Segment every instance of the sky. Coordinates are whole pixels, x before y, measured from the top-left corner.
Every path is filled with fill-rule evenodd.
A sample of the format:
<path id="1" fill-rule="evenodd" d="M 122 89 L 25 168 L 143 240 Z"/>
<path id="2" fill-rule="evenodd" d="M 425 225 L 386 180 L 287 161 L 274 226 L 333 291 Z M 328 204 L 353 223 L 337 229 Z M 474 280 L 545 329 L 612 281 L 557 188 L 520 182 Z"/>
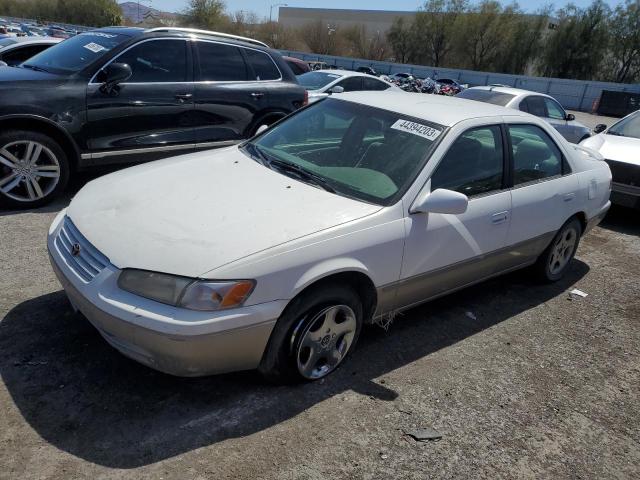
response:
<path id="1" fill-rule="evenodd" d="M 346 2 L 342 0 L 284 0 L 280 2 L 276 0 L 225 0 L 227 12 L 232 12 L 242 10 L 254 12 L 262 17 L 269 17 L 270 5 L 285 3 L 292 7 L 338 8 L 415 11 L 425 1 L 413 0 L 350 0 Z M 163 11 L 176 12 L 183 11 L 189 0 L 141 0 L 141 3 Z M 542 0 L 518 0 L 521 7 L 527 11 L 534 11 L 538 8 L 549 3 L 559 6 L 563 6 L 570 1 L 560 0 L 550 1 Z M 582 7 L 590 4 L 592 0 L 573 0 L 574 4 Z M 606 2 L 613 6 L 623 2 L 623 0 L 610 0 Z M 273 7 L 274 20 L 277 16 L 277 8 Z M 126 0 L 118 0 L 119 4 Z"/>

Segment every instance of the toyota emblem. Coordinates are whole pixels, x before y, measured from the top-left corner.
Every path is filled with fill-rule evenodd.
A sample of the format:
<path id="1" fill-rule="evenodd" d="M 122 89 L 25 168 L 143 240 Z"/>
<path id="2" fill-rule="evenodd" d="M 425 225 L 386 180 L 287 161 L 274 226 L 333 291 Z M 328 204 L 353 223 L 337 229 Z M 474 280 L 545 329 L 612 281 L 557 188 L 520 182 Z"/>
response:
<path id="1" fill-rule="evenodd" d="M 71 253 L 74 257 L 75 256 L 79 255 L 81 248 L 80 244 L 78 243 L 74 243 L 72 246 Z"/>

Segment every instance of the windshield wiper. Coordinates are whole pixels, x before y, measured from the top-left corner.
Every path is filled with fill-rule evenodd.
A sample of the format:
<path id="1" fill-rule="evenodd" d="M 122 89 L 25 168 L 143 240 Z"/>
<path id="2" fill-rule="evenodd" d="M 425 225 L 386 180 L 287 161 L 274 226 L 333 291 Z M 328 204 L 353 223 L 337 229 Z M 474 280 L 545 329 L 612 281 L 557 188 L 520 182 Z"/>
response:
<path id="1" fill-rule="evenodd" d="M 25 68 L 31 69 L 35 71 L 41 71 L 39 72 L 49 73 L 49 72 L 41 67 L 29 64 L 22 64 L 22 67 Z"/>
<path id="2" fill-rule="evenodd" d="M 611 131 L 606 132 L 607 134 L 616 136 L 620 136 L 624 137 L 625 135 L 616 131 L 609 130 Z"/>

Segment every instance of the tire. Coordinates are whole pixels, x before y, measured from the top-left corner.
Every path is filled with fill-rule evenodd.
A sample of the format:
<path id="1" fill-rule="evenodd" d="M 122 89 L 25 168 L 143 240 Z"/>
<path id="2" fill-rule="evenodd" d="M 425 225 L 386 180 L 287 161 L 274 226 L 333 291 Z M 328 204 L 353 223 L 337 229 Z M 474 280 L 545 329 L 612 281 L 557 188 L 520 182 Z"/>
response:
<path id="1" fill-rule="evenodd" d="M 10 130 L 0 134 L 0 203 L 11 208 L 21 208 L 25 209 L 38 207 L 46 204 L 53 200 L 67 185 L 70 172 L 69 161 L 65 153 L 58 143 L 48 136 L 35 131 Z"/>
<path id="2" fill-rule="evenodd" d="M 357 294 L 348 284 L 326 284 L 303 293 L 289 304 L 277 322 L 269 341 L 258 370 L 266 380 L 279 384 L 318 380 L 325 377 L 343 364 L 355 347 L 362 327 L 363 309 L 361 300 Z M 330 319 L 334 314 L 337 321 L 333 324 Z"/>
<path id="3" fill-rule="evenodd" d="M 534 270 L 538 278 L 547 283 L 559 281 L 564 275 L 573 258 L 578 247 L 582 231 L 582 227 L 580 221 L 576 218 L 572 218 L 563 225 L 550 244 L 540 256 L 534 266 Z"/>

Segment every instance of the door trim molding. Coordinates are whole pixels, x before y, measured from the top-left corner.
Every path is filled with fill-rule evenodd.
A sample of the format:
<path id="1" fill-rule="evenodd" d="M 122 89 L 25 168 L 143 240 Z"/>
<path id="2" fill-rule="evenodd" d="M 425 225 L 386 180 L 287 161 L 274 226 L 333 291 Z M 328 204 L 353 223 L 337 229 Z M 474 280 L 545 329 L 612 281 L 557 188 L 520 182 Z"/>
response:
<path id="1" fill-rule="evenodd" d="M 176 145 L 166 145 L 155 147 L 145 147 L 133 149 L 115 150 L 87 153 L 80 154 L 82 160 L 106 158 L 108 157 L 129 155 L 150 153 L 168 151 L 173 151 L 189 149 L 201 149 L 214 148 L 233 145 L 239 143 L 241 140 L 228 140 L 224 141 L 196 143 L 192 143 Z"/>

